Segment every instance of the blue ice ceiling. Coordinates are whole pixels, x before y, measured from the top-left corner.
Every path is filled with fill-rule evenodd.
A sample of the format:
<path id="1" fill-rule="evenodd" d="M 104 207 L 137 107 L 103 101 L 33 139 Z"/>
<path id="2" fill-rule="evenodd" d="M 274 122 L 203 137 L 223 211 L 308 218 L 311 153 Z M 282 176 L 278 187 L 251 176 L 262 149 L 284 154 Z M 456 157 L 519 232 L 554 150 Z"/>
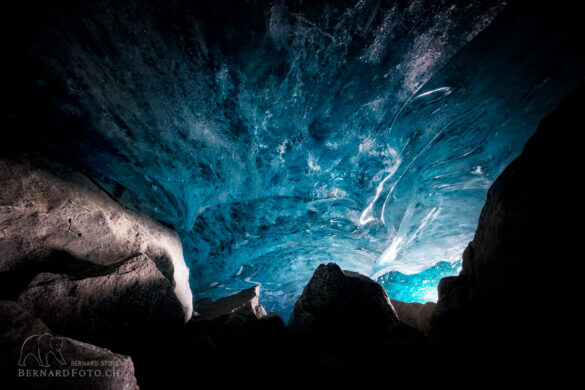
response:
<path id="1" fill-rule="evenodd" d="M 488 187 L 508 163 L 517 156 L 540 120 L 583 78 L 580 66 L 563 64 L 555 52 L 566 49 L 543 35 L 521 33 L 535 21 L 516 22 L 519 9 L 507 9 L 502 1 L 360 1 L 306 2 L 256 1 L 195 3 L 84 4 L 66 14 L 48 15 L 58 26 L 39 30 L 45 40 L 29 53 L 44 65 L 38 75 L 38 89 L 62 97 L 49 103 L 68 123 L 37 131 L 48 144 L 82 164 L 115 197 L 123 203 L 173 226 L 181 235 L 195 296 L 217 298 L 259 283 L 262 287 L 262 304 L 287 316 L 318 263 L 331 262 L 379 280 L 393 298 L 409 301 L 435 300 L 438 279 L 458 272 L 463 249 L 472 238 Z M 560 38 L 571 31 L 554 31 Z"/>

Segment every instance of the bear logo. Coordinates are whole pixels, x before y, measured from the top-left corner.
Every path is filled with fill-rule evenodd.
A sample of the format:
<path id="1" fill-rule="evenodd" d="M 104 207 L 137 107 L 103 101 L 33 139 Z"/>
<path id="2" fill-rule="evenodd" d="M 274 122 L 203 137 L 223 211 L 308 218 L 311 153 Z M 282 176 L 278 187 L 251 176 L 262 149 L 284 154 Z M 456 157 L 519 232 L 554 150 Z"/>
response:
<path id="1" fill-rule="evenodd" d="M 20 357 L 18 363 L 19 366 L 26 366 L 26 359 L 32 356 L 37 362 L 40 367 L 49 367 L 49 355 L 52 354 L 56 361 L 63 365 L 67 364 L 61 352 L 63 345 L 63 338 L 54 336 L 48 333 L 29 336 L 22 344 Z"/>

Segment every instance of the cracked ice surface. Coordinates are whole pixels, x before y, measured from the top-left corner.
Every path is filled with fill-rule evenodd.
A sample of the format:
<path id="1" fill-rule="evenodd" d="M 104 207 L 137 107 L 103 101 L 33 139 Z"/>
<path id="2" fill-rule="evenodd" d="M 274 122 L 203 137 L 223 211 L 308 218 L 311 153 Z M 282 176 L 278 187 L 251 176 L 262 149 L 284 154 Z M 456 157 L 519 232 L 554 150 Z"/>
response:
<path id="1" fill-rule="evenodd" d="M 52 146 L 85 165 L 97 181 L 124 204 L 172 225 L 180 234 L 191 271 L 191 286 L 197 297 L 221 297 L 258 283 L 262 286 L 261 304 L 286 316 L 318 264 L 333 261 L 342 267 L 377 278 L 394 298 L 415 301 L 433 300 L 439 278 L 457 273 L 463 249 L 472 238 L 489 185 L 519 152 L 539 121 L 568 92 L 578 76 L 561 78 L 549 61 L 555 61 L 555 45 L 535 37 L 509 33 L 515 24 L 506 19 L 502 1 L 392 1 L 362 0 L 312 4 L 305 2 L 253 2 L 172 5 L 158 9 L 128 3 L 104 8 L 89 2 L 76 11 L 63 29 L 42 30 L 47 43 L 38 55 L 74 99 L 55 102 L 56 110 L 68 117 L 83 118 L 84 130 L 40 133 Z M 521 57 L 518 47 L 538 48 Z"/>

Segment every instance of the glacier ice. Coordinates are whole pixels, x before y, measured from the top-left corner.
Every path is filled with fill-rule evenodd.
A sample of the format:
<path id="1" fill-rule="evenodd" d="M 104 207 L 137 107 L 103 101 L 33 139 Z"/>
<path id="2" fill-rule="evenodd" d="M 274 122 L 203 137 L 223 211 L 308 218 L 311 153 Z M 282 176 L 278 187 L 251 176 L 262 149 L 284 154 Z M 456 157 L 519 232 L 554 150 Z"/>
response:
<path id="1" fill-rule="evenodd" d="M 104 8 L 92 1 L 77 5 L 60 28 L 42 30 L 42 44 L 32 56 L 49 80 L 39 83 L 40 94 L 50 94 L 51 112 L 61 113 L 58 123 L 34 131 L 51 147 L 79 163 L 118 201 L 173 226 L 180 234 L 191 271 L 191 286 L 197 298 L 218 298 L 260 283 L 262 306 L 287 316 L 318 263 L 330 262 L 375 278 L 387 289 L 391 298 L 411 301 L 434 299 L 439 278 L 457 273 L 464 248 L 472 238 L 488 187 L 508 163 L 518 154 L 538 123 L 583 77 L 583 64 L 558 54 L 580 49 L 575 40 L 565 39 L 572 31 L 557 31 L 555 40 L 521 31 L 533 31 L 531 23 L 547 24 L 538 18 L 516 20 L 520 10 L 496 0 L 462 2 L 358 0 L 319 3 L 287 2 L 177 2 L 156 8 L 130 1 Z M 47 26 L 59 17 L 49 11 L 38 25 Z"/>

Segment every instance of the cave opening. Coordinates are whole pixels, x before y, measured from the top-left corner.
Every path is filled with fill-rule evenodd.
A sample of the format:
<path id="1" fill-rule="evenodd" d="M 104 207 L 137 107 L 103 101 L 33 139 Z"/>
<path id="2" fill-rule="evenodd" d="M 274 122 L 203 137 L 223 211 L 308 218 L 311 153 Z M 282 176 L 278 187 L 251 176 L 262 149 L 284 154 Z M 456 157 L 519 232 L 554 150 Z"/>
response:
<path id="1" fill-rule="evenodd" d="M 0 63 L 0 336 L 0 376 L 9 388 L 180 388 L 197 383 L 260 380 L 271 384 L 317 377 L 331 386 L 337 379 L 378 379 L 381 372 L 391 380 L 452 379 L 455 372 L 481 378 L 536 377 L 564 358 L 582 332 L 570 317 L 581 283 L 570 269 L 581 250 L 574 225 L 579 222 L 576 187 L 582 175 L 578 138 L 585 98 L 584 3 L 522 0 L 217 0 L 213 1 L 103 0 L 45 2 L 34 0 L 5 5 L 0 15 L 0 38 L 5 55 Z M 27 373 L 91 369 L 95 375 L 51 378 Z M 115 365 L 120 375 L 105 374 Z"/>
<path id="2" fill-rule="evenodd" d="M 254 1 L 248 4 L 184 2 L 148 7 L 90 2 L 63 8 L 40 5 L 34 11 L 19 6 L 4 24 L 14 38 L 5 44 L 15 54 L 2 78 L 11 95 L 4 107 L 7 136 L 28 144 L 35 143 L 82 170 L 121 204 L 171 226 L 180 236 L 195 299 L 220 298 L 259 284 L 262 305 L 287 317 L 318 264 L 333 262 L 380 282 L 391 298 L 408 302 L 436 301 L 438 280 L 459 273 L 463 250 L 473 237 L 489 185 L 520 152 L 538 124 L 582 78 L 580 62 L 561 54 L 577 50 L 575 27 L 561 10 L 548 13 L 535 6 L 528 17 L 521 1 L 479 0 L 466 5 L 458 1 L 368 1 L 307 3 L 292 1 Z M 553 39 L 538 31 L 551 31 Z"/>

